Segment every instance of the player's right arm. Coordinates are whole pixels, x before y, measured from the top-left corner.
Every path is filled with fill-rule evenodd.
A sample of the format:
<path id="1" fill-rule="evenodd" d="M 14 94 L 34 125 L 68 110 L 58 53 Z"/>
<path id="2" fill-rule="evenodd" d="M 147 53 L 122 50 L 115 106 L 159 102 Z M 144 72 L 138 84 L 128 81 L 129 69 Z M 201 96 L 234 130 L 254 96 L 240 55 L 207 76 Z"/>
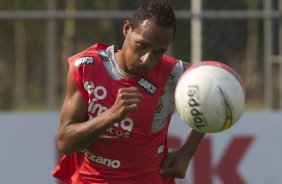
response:
<path id="1" fill-rule="evenodd" d="M 136 111 L 141 100 L 142 96 L 139 92 L 136 87 L 123 88 L 119 89 L 115 102 L 112 107 L 107 110 L 99 115 L 88 121 L 88 117 L 87 106 L 83 98 L 72 79 L 70 72 L 68 72 L 67 79 L 67 88 L 66 95 L 60 114 L 60 123 L 58 131 L 58 146 L 61 151 L 66 155 L 70 155 L 75 152 L 82 150 L 90 144 L 106 130 L 114 124 L 114 123 L 124 119 L 129 112 Z"/>

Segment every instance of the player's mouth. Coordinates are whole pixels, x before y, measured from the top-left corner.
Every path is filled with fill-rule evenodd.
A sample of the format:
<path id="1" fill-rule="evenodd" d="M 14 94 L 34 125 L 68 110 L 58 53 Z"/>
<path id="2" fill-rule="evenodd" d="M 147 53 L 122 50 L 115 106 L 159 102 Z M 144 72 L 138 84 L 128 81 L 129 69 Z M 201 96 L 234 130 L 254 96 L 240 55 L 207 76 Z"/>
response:
<path id="1" fill-rule="evenodd" d="M 145 66 L 141 65 L 137 65 L 133 66 L 131 70 L 132 74 L 136 75 L 140 75 L 144 73 L 148 70 Z"/>

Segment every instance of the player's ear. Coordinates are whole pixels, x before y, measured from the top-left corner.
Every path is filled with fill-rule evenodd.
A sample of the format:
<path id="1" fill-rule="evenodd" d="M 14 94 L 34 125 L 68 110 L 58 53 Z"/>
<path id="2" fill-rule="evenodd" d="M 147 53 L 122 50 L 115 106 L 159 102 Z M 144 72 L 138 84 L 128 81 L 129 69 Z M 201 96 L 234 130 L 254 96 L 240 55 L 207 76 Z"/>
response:
<path id="1" fill-rule="evenodd" d="M 132 29 L 132 28 L 131 24 L 129 20 L 125 20 L 123 27 L 123 35 L 126 37 L 128 34 Z"/>

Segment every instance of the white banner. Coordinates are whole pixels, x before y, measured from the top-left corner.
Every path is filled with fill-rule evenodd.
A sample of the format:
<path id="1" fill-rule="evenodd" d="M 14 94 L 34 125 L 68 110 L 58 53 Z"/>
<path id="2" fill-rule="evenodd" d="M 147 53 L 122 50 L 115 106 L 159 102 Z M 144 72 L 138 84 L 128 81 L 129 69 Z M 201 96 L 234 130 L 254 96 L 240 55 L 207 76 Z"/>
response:
<path id="1" fill-rule="evenodd" d="M 177 180 L 178 184 L 266 184 L 282 184 L 282 161 L 281 157 L 282 153 L 282 112 L 249 112 L 244 114 L 238 123 L 230 129 L 224 132 L 207 135 L 202 142 L 195 156 L 190 165 L 185 179 Z M 51 172 L 57 162 L 58 157 L 58 153 L 56 149 L 56 137 L 59 120 L 59 113 L 0 113 L 0 143 L 1 147 L 0 166 L 0 183 L 7 184 L 16 184 L 20 183 L 37 184 L 55 184 L 56 180 L 51 176 Z M 182 122 L 178 116 L 174 114 L 169 131 L 169 145 L 172 150 L 180 147 L 183 143 L 189 130 L 188 126 Z"/>
<path id="2" fill-rule="evenodd" d="M 189 170 L 185 179 L 179 181 L 179 183 L 200 184 L 282 184 L 282 143 L 282 112 L 250 112 L 244 114 L 240 120 L 230 129 L 220 133 L 212 134 L 206 136 L 197 152 L 193 161 L 190 165 Z M 187 128 L 182 122 L 178 116 L 174 116 L 173 122 L 170 127 L 170 136 L 177 137 L 183 142 Z"/>

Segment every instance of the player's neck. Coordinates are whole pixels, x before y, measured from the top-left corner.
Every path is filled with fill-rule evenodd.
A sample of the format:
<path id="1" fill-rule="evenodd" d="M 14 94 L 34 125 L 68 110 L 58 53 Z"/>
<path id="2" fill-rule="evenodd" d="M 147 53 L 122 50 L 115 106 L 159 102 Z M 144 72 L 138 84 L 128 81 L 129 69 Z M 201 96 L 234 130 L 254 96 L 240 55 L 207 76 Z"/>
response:
<path id="1" fill-rule="evenodd" d="M 125 63 L 122 52 L 121 50 L 117 50 L 119 51 L 115 52 L 115 55 L 114 53 L 116 63 L 120 69 L 121 70 L 126 73 L 129 74 L 128 70 Z"/>

